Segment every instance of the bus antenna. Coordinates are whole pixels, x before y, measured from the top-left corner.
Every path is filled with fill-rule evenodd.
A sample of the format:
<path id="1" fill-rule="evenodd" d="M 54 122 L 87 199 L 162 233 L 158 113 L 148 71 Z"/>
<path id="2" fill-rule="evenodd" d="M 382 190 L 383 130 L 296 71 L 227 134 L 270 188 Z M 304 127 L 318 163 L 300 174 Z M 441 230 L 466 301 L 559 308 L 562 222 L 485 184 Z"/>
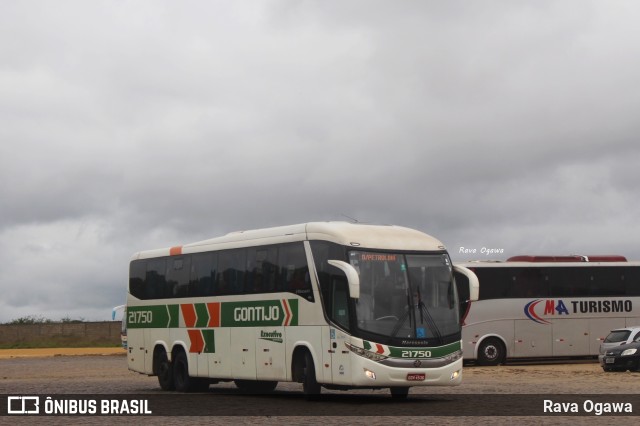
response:
<path id="1" fill-rule="evenodd" d="M 361 223 L 356 219 L 351 217 L 343 213 L 340 213 L 340 215 L 345 217 L 349 219 L 354 223 Z"/>

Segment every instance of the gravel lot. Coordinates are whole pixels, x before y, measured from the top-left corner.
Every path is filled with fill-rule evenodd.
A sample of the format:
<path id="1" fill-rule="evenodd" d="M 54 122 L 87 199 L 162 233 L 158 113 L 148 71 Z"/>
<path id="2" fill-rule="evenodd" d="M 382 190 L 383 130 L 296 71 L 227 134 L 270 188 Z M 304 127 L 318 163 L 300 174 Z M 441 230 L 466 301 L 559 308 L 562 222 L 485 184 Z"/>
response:
<path id="1" fill-rule="evenodd" d="M 486 409 L 487 395 L 496 394 L 508 404 L 512 395 L 539 394 L 563 397 L 569 401 L 575 394 L 618 394 L 622 397 L 630 394 L 638 401 L 640 373 L 604 373 L 597 363 L 590 361 L 576 361 L 569 363 L 552 362 L 531 364 L 519 363 L 496 367 L 465 366 L 463 385 L 458 387 L 413 388 L 406 405 L 391 400 L 387 390 L 368 390 L 355 392 L 323 391 L 329 398 L 318 403 L 309 402 L 300 397 L 301 384 L 279 383 L 275 396 L 250 396 L 240 394 L 232 383 L 222 383 L 211 387 L 205 401 L 215 404 L 225 404 L 235 414 L 250 413 L 252 417 L 237 416 L 208 418 L 218 423 L 251 424 L 277 424 L 283 422 L 298 424 L 344 424 L 345 417 L 277 417 L 291 408 L 297 413 L 309 410 L 329 414 L 334 410 L 351 410 L 363 417 L 372 412 L 377 416 L 364 418 L 357 416 L 346 417 L 348 423 L 373 424 L 403 423 L 408 424 L 422 424 L 437 418 L 411 417 L 403 416 L 401 410 L 408 409 L 414 410 L 419 405 L 425 408 L 425 416 L 442 408 L 443 400 L 452 409 L 459 409 L 464 400 L 464 407 L 477 405 L 478 410 Z M 7 355 L 0 350 L 0 394 L 22 395 L 35 394 L 91 394 L 168 395 L 160 391 L 156 378 L 128 371 L 125 357 L 120 351 L 110 355 L 68 355 L 48 356 L 32 353 L 30 357 L 18 354 Z M 505 424 L 515 422 L 533 424 L 549 423 L 564 424 L 602 422 L 601 417 L 502 417 L 437 417 L 438 424 L 463 424 L 471 421 L 478 423 Z M 48 417 L 56 423 L 113 423 L 114 418 Z M 167 417 L 161 423 L 202 423 L 202 417 Z M 271 407 L 283 407 L 267 410 L 263 415 L 247 408 L 266 403 Z M 159 417 L 138 418 L 136 422 L 142 424 L 157 424 Z M 12 417 L 12 423 L 33 424 L 23 417 Z M 388 413 L 394 417 L 379 417 L 381 404 Z M 540 404 L 534 397 L 531 404 Z M 633 409 L 640 411 L 640 402 Z"/>

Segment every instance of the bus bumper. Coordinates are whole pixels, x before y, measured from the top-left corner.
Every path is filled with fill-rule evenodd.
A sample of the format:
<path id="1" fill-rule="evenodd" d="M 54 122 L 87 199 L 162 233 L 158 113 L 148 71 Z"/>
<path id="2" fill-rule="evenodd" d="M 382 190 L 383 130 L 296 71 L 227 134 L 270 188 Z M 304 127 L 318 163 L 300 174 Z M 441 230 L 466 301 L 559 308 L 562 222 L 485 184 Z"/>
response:
<path id="1" fill-rule="evenodd" d="M 460 384 L 462 380 L 462 358 L 451 363 L 441 367 L 425 368 L 404 368 L 390 367 L 359 356 L 353 356 L 352 361 L 354 386 L 359 387 L 400 387 L 423 386 L 455 386 Z"/>

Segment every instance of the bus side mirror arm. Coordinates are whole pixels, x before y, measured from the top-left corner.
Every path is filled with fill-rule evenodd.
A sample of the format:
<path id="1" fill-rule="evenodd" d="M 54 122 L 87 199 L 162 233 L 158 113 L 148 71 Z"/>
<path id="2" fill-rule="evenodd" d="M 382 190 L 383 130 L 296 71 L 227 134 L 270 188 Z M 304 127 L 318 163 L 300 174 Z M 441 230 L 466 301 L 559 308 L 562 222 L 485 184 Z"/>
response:
<path id="1" fill-rule="evenodd" d="M 360 291 L 360 284 L 359 275 L 356 269 L 350 264 L 343 261 L 337 260 L 328 260 L 328 263 L 333 266 L 336 267 L 344 272 L 347 278 L 350 298 L 359 299 Z"/>
<path id="2" fill-rule="evenodd" d="M 469 301 L 473 302 L 478 300 L 479 296 L 479 281 L 477 277 L 474 272 L 465 267 L 459 266 L 454 265 L 454 271 L 463 275 L 468 279 L 469 283 Z"/>

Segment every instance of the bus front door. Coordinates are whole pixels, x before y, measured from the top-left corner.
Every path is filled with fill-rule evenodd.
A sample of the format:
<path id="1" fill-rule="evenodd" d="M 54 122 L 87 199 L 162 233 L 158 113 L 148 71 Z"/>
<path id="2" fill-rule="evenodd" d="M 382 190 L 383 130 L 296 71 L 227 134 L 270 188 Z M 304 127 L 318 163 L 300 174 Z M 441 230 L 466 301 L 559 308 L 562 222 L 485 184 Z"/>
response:
<path id="1" fill-rule="evenodd" d="M 350 336 L 339 329 L 330 327 L 330 346 L 332 379 L 332 383 L 337 384 L 343 384 L 347 385 L 352 384 L 351 375 L 350 352 L 346 344 L 349 342 Z"/>

